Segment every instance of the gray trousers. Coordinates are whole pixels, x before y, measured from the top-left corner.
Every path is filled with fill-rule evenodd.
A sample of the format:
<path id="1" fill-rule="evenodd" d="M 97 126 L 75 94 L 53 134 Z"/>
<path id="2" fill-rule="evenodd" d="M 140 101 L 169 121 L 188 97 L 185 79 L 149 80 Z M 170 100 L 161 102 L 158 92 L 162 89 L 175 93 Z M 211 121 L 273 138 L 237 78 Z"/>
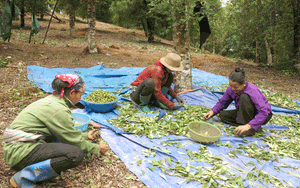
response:
<path id="1" fill-rule="evenodd" d="M 149 79 L 146 79 L 142 82 L 141 83 L 137 88 L 136 85 L 133 89 L 132 93 L 130 95 L 132 99 L 135 103 L 139 105 L 141 103 L 140 100 L 140 95 L 144 96 L 148 96 L 152 94 L 151 101 L 152 101 L 155 99 L 154 94 L 155 84 L 153 79 L 151 78 L 147 78 Z M 173 74 L 170 74 L 170 75 L 166 83 L 160 87 L 166 86 L 165 87 L 169 88 L 173 82 Z"/>
<path id="2" fill-rule="evenodd" d="M 84 153 L 82 149 L 76 146 L 60 143 L 44 143 L 46 144 L 41 144 L 37 146 L 25 157 L 17 164 L 12 167 L 13 170 L 19 171 L 23 169 L 24 167 L 43 161 L 50 159 L 51 159 L 50 163 L 53 170 L 57 173 L 58 173 L 62 171 L 66 171 L 68 169 L 76 167 L 81 164 L 82 161 L 84 157 Z"/>

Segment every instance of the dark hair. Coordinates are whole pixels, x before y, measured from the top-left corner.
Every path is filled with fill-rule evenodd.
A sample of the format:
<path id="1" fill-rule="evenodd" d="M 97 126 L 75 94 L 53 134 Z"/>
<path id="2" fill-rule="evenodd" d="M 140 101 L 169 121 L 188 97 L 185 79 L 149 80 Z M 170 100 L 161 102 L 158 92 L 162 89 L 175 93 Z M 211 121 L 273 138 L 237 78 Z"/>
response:
<path id="1" fill-rule="evenodd" d="M 236 82 L 240 84 L 244 84 L 245 82 L 245 72 L 244 70 L 239 68 L 235 68 L 235 70 L 230 73 L 229 78 L 231 81 Z"/>
<path id="2" fill-rule="evenodd" d="M 71 90 L 74 89 L 76 93 L 80 91 L 77 91 L 84 85 L 84 81 L 83 81 L 82 77 L 78 76 L 79 78 L 79 82 L 74 85 L 70 87 L 66 87 L 70 84 L 66 81 L 64 81 L 58 78 L 55 78 L 52 82 L 52 87 L 56 92 L 60 94 L 63 87 L 64 89 L 64 95 L 68 96 Z"/>

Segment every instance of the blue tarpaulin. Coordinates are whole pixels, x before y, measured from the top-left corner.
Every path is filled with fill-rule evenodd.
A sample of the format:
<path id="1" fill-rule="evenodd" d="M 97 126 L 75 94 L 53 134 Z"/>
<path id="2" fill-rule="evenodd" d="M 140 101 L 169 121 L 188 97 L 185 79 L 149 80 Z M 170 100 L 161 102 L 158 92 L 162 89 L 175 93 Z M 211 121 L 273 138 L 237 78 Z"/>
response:
<path id="1" fill-rule="evenodd" d="M 199 146 L 204 146 L 185 136 L 178 136 L 172 135 L 157 139 L 150 139 L 144 136 L 137 136 L 125 132 L 111 125 L 107 120 L 118 116 L 118 109 L 108 113 L 103 113 L 87 112 L 83 109 L 78 109 L 74 111 L 90 114 L 93 121 L 97 122 L 103 125 L 101 131 L 102 138 L 107 142 L 114 153 L 118 155 L 131 172 L 135 173 L 142 182 L 149 187 L 201 187 L 200 183 L 196 181 L 184 182 L 184 179 L 174 176 L 166 175 L 158 168 L 151 170 L 152 165 L 148 161 L 163 159 L 168 156 L 174 160 L 179 161 L 184 165 L 192 165 L 197 166 L 210 167 L 211 165 L 204 162 L 197 162 L 188 159 L 187 151 L 198 151 Z M 219 155 L 223 160 L 225 165 L 229 167 L 234 175 L 244 178 L 244 187 L 275 187 L 274 185 L 249 178 L 246 178 L 248 174 L 252 170 L 253 166 L 245 165 L 250 162 L 254 163 L 257 169 L 265 172 L 279 179 L 283 185 L 291 185 L 295 187 L 299 186 L 299 179 L 300 173 L 297 169 L 290 167 L 282 167 L 279 171 L 274 168 L 282 163 L 298 167 L 300 166 L 300 161 L 292 158 L 284 157 L 277 160 L 270 160 L 263 164 L 258 163 L 256 159 L 240 155 L 237 158 L 233 159 L 228 156 L 229 152 L 239 146 L 248 145 L 253 143 L 268 152 L 268 147 L 266 143 L 262 142 L 262 138 L 248 137 L 243 138 L 230 136 L 223 134 L 220 138 L 223 145 L 209 144 L 205 145 L 212 156 Z M 115 91 L 129 85 L 144 68 L 130 67 L 123 67 L 119 69 L 109 69 L 99 65 L 88 68 L 76 68 L 72 69 L 66 68 L 48 68 L 36 66 L 27 66 L 28 78 L 33 84 L 50 93 L 52 92 L 51 83 L 56 74 L 74 73 L 82 76 L 86 84 L 86 93 L 82 96 L 85 97 L 94 90 L 103 89 L 109 91 Z M 223 93 L 219 92 L 215 92 L 204 88 L 198 90 L 180 95 L 189 105 L 204 106 L 211 108 L 215 105 Z M 228 78 L 196 69 L 192 69 L 193 81 L 194 88 L 201 86 L 221 86 L 228 83 Z M 290 114 L 300 114 L 300 110 L 290 109 L 280 107 L 272 106 L 273 113 Z M 180 148 L 171 146 L 164 146 L 159 143 L 174 141 L 184 144 L 184 148 Z M 269 129 L 288 129 L 288 127 L 268 124 L 263 127 Z M 150 148 L 154 149 L 156 156 L 145 157 L 144 152 Z M 224 146 L 228 141 L 233 148 Z M 138 166 L 136 160 L 144 161 Z M 121 91 L 130 93 L 130 88 Z M 125 98 L 120 99 L 126 102 L 130 102 Z M 234 109 L 234 105 L 232 104 L 228 107 Z M 150 114 L 157 117 L 160 114 Z M 210 122 L 214 123 L 214 118 Z M 162 109 L 161 114 L 165 113 Z M 300 104 L 298 100 L 296 104 Z"/>

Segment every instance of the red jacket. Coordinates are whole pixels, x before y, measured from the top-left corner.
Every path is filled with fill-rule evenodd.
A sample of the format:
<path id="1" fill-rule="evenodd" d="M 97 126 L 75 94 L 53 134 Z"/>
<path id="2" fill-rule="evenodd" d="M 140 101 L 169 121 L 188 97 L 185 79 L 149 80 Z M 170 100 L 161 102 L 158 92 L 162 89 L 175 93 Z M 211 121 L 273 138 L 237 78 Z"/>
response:
<path id="1" fill-rule="evenodd" d="M 131 85 L 137 86 L 141 85 L 139 84 L 146 79 L 151 78 L 153 79 L 155 84 L 154 95 L 157 101 L 163 104 L 170 109 L 173 109 L 174 107 L 174 103 L 168 100 L 161 92 L 161 86 L 165 84 L 167 81 L 169 77 L 169 74 L 173 74 L 166 71 L 164 71 L 163 66 L 160 61 L 158 61 L 154 64 L 149 66 L 144 69 L 138 76 L 135 81 L 132 82 Z M 170 86 L 168 93 L 170 95 L 174 98 L 175 98 L 176 94 L 172 89 Z"/>

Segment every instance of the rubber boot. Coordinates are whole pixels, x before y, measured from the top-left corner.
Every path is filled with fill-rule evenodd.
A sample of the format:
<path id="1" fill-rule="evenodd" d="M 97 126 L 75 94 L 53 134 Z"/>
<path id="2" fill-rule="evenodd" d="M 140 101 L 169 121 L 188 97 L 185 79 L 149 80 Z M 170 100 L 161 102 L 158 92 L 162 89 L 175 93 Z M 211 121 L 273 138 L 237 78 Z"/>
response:
<path id="1" fill-rule="evenodd" d="M 157 101 L 155 101 L 154 105 L 160 108 L 165 109 L 170 109 L 161 103 Z M 167 95 L 169 88 L 164 86 L 161 88 L 161 92 L 165 97 Z"/>
<path id="2" fill-rule="evenodd" d="M 140 102 L 141 102 L 139 106 L 140 106 L 141 110 L 144 112 L 150 112 L 150 108 L 148 106 L 149 103 L 152 95 L 151 94 L 148 96 L 144 96 L 140 95 Z"/>
<path id="3" fill-rule="evenodd" d="M 56 173 L 52 168 L 50 164 L 50 159 L 48 160 L 42 161 L 31 165 L 24 168 L 20 171 L 15 174 L 10 180 L 11 185 L 16 188 L 19 187 L 34 188 L 36 187 L 35 183 L 54 178 L 60 175 Z"/>

